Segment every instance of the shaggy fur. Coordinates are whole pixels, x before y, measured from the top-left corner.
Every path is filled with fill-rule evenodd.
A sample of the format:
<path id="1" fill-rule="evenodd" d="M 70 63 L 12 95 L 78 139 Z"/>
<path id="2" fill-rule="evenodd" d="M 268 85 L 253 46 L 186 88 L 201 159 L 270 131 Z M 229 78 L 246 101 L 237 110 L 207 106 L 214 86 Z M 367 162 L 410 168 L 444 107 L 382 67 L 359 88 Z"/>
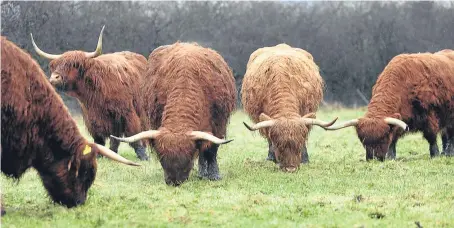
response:
<path id="1" fill-rule="evenodd" d="M 92 146 L 80 133 L 75 122 L 71 117 L 64 103 L 46 79 L 45 75 L 38 65 L 29 55 L 2 36 L 1 39 L 1 171 L 8 176 L 18 179 L 30 166 L 37 170 L 49 194 L 54 201 L 72 207 L 84 203 L 88 189 L 91 185 L 95 178 L 97 167 L 96 156 L 98 147 L 92 147 L 91 153 L 83 155 L 83 151 L 87 145 Z"/>
<path id="2" fill-rule="evenodd" d="M 301 160 L 301 152 L 303 149 L 303 160 L 307 161 L 307 152 L 305 148 L 305 144 L 310 130 L 311 129 L 297 120 L 308 113 L 316 112 L 323 97 L 323 91 L 324 83 L 319 73 L 319 69 L 313 60 L 312 55 L 305 51 L 298 48 L 293 48 L 285 44 L 280 44 L 276 46 L 260 48 L 251 54 L 243 81 L 242 90 L 242 101 L 244 109 L 255 123 L 269 119 L 274 119 L 277 121 L 274 126 L 260 129 L 260 133 L 268 140 L 270 150 L 269 153 L 271 158 L 275 156 L 280 163 L 281 168 L 298 168 Z"/>
<path id="3" fill-rule="evenodd" d="M 105 139 L 111 135 L 124 135 L 128 136 L 136 134 L 149 127 L 140 125 L 146 122 L 141 120 L 145 115 L 142 106 L 142 98 L 139 90 L 142 83 L 141 79 L 146 70 L 146 58 L 138 54 L 130 52 L 120 52 L 101 55 L 95 58 L 86 58 L 83 51 L 70 51 L 65 53 L 60 58 L 50 62 L 50 68 L 53 73 L 57 73 L 61 78 L 51 78 L 51 83 L 71 96 L 77 98 L 82 108 L 85 125 L 97 144 L 105 145 Z M 145 153 L 145 145 L 140 141 L 131 145 L 141 160 L 149 159 Z M 116 152 L 120 143 L 116 139 L 111 139 L 110 144 L 110 149 Z"/>
<path id="4" fill-rule="evenodd" d="M 202 47 L 194 43 L 177 43 L 158 48 L 149 55 L 148 70 L 145 78 L 147 82 L 142 89 L 144 96 L 144 106 L 150 121 L 151 128 L 160 130 L 161 134 L 155 139 L 151 141 L 158 155 L 165 172 L 166 183 L 176 185 L 180 184 L 186 180 L 193 165 L 193 160 L 200 152 L 199 161 L 199 175 L 213 180 L 219 178 L 218 167 L 216 159 L 218 145 L 205 141 L 195 141 L 186 136 L 189 131 L 203 131 L 208 132 L 219 138 L 224 138 L 229 117 L 235 106 L 236 92 L 233 74 L 225 61 L 218 53 L 211 49 Z"/>
<path id="5" fill-rule="evenodd" d="M 454 133 L 454 52 L 450 50 L 444 50 L 436 53 L 402 54 L 394 57 L 384 69 L 373 88 L 372 97 L 365 117 L 360 119 L 356 127 L 359 138 L 365 147 L 367 160 L 375 157 L 383 161 L 387 152 L 390 159 L 395 157 L 395 146 L 398 139 L 403 135 L 403 131 L 394 126 L 390 126 L 384 122 L 383 117 L 392 117 L 400 119 L 407 123 L 412 132 L 421 131 L 430 145 L 430 156 L 437 156 L 439 152 L 436 142 L 437 134 L 444 130 L 445 151 L 446 155 L 454 155 L 453 137 Z"/>

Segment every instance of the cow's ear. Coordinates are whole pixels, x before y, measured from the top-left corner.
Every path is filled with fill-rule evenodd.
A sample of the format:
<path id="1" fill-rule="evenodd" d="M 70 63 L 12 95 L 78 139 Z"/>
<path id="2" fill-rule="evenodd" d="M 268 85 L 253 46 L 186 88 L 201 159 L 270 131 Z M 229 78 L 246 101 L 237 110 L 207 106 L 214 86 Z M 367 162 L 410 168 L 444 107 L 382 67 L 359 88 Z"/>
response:
<path id="1" fill-rule="evenodd" d="M 272 118 L 267 115 L 263 113 L 261 113 L 259 117 L 259 121 L 262 122 L 263 121 L 272 120 Z"/>
<path id="2" fill-rule="evenodd" d="M 397 119 L 402 120 L 402 118 L 401 114 L 397 113 L 395 113 L 390 116 L 389 117 Z"/>

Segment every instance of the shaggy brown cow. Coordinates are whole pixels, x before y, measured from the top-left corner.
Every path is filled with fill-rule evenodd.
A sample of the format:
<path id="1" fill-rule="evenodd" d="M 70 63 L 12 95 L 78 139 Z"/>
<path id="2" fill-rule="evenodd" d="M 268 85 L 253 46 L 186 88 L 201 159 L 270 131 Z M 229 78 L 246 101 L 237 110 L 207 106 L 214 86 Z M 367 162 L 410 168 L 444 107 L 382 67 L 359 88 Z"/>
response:
<path id="1" fill-rule="evenodd" d="M 105 140 L 110 134 L 123 135 L 129 136 L 150 128 L 147 126 L 141 126 L 141 119 L 145 114 L 142 108 L 142 100 L 139 90 L 141 83 L 141 79 L 146 70 L 147 59 L 141 55 L 130 52 L 120 52 L 101 55 L 103 28 L 100 34 L 96 51 L 91 53 L 87 53 L 80 51 L 68 51 L 61 55 L 56 55 L 48 54 L 40 50 L 36 45 L 32 36 L 32 42 L 35 49 L 38 54 L 46 58 L 51 59 L 50 66 L 52 73 L 50 79 L 51 84 L 65 92 L 78 100 L 82 109 L 85 125 L 97 144 L 105 145 Z M 130 145 L 134 148 L 137 155 L 141 160 L 148 160 L 146 153 L 146 148 L 141 141 Z M 110 149 L 117 152 L 119 145 L 119 141 L 110 139 Z"/>
<path id="2" fill-rule="evenodd" d="M 260 133 L 268 140 L 269 148 L 268 160 L 278 161 L 283 171 L 292 172 L 296 171 L 301 162 L 305 163 L 309 161 L 306 146 L 306 141 L 312 125 L 326 127 L 332 125 L 336 119 L 329 123 L 315 119 L 315 113 L 323 96 L 323 81 L 319 73 L 318 67 L 314 62 L 311 54 L 299 48 L 293 48 L 285 44 L 280 44 L 276 46 L 261 48 L 251 54 L 243 81 L 242 90 L 242 102 L 245 110 L 256 124 L 252 126 L 245 125 L 250 131 L 260 129 Z"/>
<path id="3" fill-rule="evenodd" d="M 62 100 L 51 86 L 37 63 L 26 53 L 4 37 L 1 37 L 1 171 L 8 176 L 18 179 L 30 167 L 36 168 L 46 189 L 53 200 L 68 207 L 73 207 L 83 203 L 86 199 L 87 192 L 95 178 L 97 167 L 96 155 L 100 153 L 107 157 L 129 165 L 139 165 L 125 159 L 107 148 L 97 144 L 89 143 L 80 133 L 75 122 L 71 117 Z"/>
<path id="4" fill-rule="evenodd" d="M 404 133 L 405 129 L 415 132 L 420 130 L 430 145 L 430 157 L 438 156 L 439 151 L 436 141 L 437 135 L 440 131 L 444 131 L 443 136 L 445 155 L 454 155 L 453 137 L 454 133 L 454 52 L 450 50 L 444 50 L 436 53 L 401 54 L 392 59 L 380 75 L 373 89 L 372 96 L 367 112 L 363 118 L 351 120 L 331 127 L 327 130 L 335 130 L 350 126 L 355 126 L 360 140 L 366 149 L 366 156 L 368 160 L 375 157 L 383 161 L 387 153 L 389 158 L 396 158 L 396 142 Z"/>
<path id="5" fill-rule="evenodd" d="M 219 145 L 230 142 L 232 140 L 222 140 L 226 135 L 226 129 L 229 117 L 235 106 L 236 94 L 234 79 L 232 72 L 222 57 L 213 50 L 190 43 L 176 43 L 155 49 L 149 56 L 148 69 L 145 79 L 148 83 L 142 88 L 147 114 L 151 121 L 152 130 L 127 138 L 120 139 L 121 141 L 130 142 L 145 138 L 149 138 L 157 153 L 165 174 L 165 182 L 170 185 L 179 185 L 187 179 L 193 166 L 193 159 L 199 154 L 199 176 L 214 180 L 220 179 L 217 161 L 217 153 Z"/>

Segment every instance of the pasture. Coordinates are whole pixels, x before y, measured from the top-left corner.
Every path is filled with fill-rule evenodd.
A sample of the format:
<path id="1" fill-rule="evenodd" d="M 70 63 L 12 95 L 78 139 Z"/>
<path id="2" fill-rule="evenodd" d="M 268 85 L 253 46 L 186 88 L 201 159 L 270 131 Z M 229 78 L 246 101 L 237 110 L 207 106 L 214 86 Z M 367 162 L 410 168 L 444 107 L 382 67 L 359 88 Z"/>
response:
<path id="1" fill-rule="evenodd" d="M 87 202 L 78 208 L 70 209 L 51 203 L 35 170 L 29 170 L 19 182 L 1 176 L 3 200 L 7 213 L 2 219 L 3 227 L 177 227 L 183 226 L 194 227 L 219 226 L 228 227 L 417 227 L 416 223 L 424 227 L 454 227 L 454 158 L 439 157 L 434 159 L 429 158 L 428 145 L 421 134 L 410 135 L 400 140 L 397 146 L 397 159 L 393 161 L 377 162 L 365 162 L 365 152 L 352 128 L 329 132 L 315 126 L 309 138 L 308 149 L 311 163 L 301 166 L 299 171 L 293 174 L 280 172 L 274 163 L 265 160 L 267 153 L 267 142 L 257 133 L 251 133 L 243 125 L 242 121 L 252 122 L 243 112 L 237 111 L 231 119 L 227 138 L 234 138 L 233 142 L 220 147 L 218 158 L 222 181 L 213 182 L 197 178 L 197 161 L 188 181 L 179 187 L 169 187 L 164 182 L 162 169 L 155 156 L 151 155 L 151 161 L 139 161 L 143 166 L 138 168 L 125 166 L 106 159 L 99 159 L 97 176 L 93 186 L 89 189 Z M 338 115 L 340 121 L 362 116 L 365 109 L 321 110 L 316 117 L 327 121 Z M 138 161 L 132 148 L 123 143 L 120 148 L 120 154 L 134 161 Z M 84 134 L 88 136 L 81 118 L 76 117 Z"/>

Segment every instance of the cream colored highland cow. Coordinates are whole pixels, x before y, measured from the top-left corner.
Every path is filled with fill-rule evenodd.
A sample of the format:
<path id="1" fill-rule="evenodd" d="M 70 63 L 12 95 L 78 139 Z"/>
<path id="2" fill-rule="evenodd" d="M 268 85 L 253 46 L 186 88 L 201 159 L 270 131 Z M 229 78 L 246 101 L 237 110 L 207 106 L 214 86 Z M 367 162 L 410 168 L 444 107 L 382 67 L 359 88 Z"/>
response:
<path id="1" fill-rule="evenodd" d="M 324 83 L 319 73 L 319 68 L 315 63 L 311 54 L 304 50 L 280 43 L 278 46 L 261 48 L 252 53 L 247 65 L 247 70 L 243 80 L 242 91 L 242 101 L 244 109 L 256 124 L 251 126 L 244 123 L 249 130 L 259 130 L 262 136 L 268 140 L 269 148 L 269 154 L 267 159 L 277 162 L 282 170 L 288 172 L 295 172 L 301 163 L 309 162 L 306 146 L 306 141 L 312 125 L 317 125 L 325 128 L 332 125 L 337 119 L 330 122 L 326 122 L 315 119 L 315 114 L 322 99 Z"/>

